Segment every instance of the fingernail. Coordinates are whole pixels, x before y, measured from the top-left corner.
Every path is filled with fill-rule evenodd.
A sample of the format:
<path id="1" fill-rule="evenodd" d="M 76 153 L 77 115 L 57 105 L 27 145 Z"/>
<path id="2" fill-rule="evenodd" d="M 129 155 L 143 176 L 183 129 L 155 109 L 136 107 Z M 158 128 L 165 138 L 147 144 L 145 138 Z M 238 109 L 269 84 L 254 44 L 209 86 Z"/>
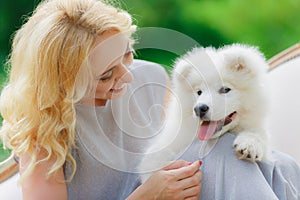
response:
<path id="1" fill-rule="evenodd" d="M 199 161 L 199 165 L 201 166 L 202 165 L 202 161 L 200 159 Z"/>

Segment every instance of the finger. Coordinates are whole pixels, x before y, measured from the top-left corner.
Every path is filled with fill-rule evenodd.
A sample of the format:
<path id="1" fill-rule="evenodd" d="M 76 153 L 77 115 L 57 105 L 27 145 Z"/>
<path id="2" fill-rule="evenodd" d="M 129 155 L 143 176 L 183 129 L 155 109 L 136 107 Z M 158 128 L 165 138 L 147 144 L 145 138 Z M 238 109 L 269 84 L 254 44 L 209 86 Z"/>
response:
<path id="1" fill-rule="evenodd" d="M 202 173 L 199 169 L 193 176 L 183 179 L 180 180 L 179 183 L 181 187 L 185 189 L 200 185 L 201 183 L 202 177 Z"/>
<path id="2" fill-rule="evenodd" d="M 170 173 L 173 173 L 174 176 L 178 178 L 176 179 L 179 180 L 187 178 L 193 176 L 199 169 L 201 163 L 199 162 L 201 161 L 195 161 L 195 162 L 188 166 L 182 167 L 177 169 L 169 170 Z"/>
<path id="3" fill-rule="evenodd" d="M 196 196 L 184 198 L 184 200 L 199 200 L 200 196 L 200 194 L 197 196 Z"/>
<path id="4" fill-rule="evenodd" d="M 187 189 L 183 191 L 183 195 L 185 198 L 183 199 L 189 199 L 189 200 L 193 199 L 197 199 L 198 200 L 200 195 L 201 189 L 201 184 L 196 186 L 195 186 Z"/>
<path id="5" fill-rule="evenodd" d="M 168 165 L 164 167 L 163 170 L 171 170 L 181 168 L 189 165 L 190 163 L 190 162 L 183 160 L 174 160 L 176 161 L 171 161 L 171 162 L 167 164 Z"/>

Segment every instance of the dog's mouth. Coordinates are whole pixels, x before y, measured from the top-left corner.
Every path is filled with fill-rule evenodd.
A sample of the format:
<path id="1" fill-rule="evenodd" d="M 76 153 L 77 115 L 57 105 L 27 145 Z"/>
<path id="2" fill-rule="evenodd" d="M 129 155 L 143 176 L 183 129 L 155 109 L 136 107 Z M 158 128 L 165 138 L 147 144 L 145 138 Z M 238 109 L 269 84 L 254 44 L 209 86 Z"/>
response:
<path id="1" fill-rule="evenodd" d="M 209 140 L 215 133 L 219 132 L 222 128 L 223 127 L 231 123 L 235 118 L 237 114 L 236 110 L 235 112 L 234 112 L 230 114 L 225 118 L 221 120 L 217 121 L 203 121 L 199 128 L 198 133 L 198 138 L 201 140 Z"/>

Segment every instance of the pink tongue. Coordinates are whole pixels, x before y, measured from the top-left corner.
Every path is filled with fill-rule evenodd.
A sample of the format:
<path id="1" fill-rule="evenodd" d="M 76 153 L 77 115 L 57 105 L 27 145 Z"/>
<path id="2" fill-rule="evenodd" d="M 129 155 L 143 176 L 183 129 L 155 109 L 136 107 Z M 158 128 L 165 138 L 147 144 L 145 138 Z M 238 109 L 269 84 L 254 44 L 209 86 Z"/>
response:
<path id="1" fill-rule="evenodd" d="M 218 122 L 216 121 L 212 122 L 203 122 L 200 126 L 198 132 L 198 138 L 201 140 L 208 140 L 213 136 L 216 131 L 218 124 Z"/>

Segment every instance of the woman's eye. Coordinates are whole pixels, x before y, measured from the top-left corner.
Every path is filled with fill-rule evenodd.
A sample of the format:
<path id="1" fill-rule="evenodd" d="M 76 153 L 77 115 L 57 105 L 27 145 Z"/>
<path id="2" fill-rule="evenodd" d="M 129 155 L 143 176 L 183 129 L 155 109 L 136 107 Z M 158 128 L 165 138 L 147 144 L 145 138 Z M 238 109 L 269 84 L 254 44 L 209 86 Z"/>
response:
<path id="1" fill-rule="evenodd" d="M 221 94 L 225 94 L 229 92 L 230 90 L 231 92 L 231 88 L 229 88 L 225 86 L 224 86 L 220 88 L 219 93 Z"/>
<path id="2" fill-rule="evenodd" d="M 203 93 L 202 92 L 201 90 L 198 90 L 197 93 L 199 96 Z"/>
<path id="3" fill-rule="evenodd" d="M 113 70 L 111 70 L 107 72 L 100 77 L 99 80 L 103 81 L 107 81 L 111 78 L 113 74 Z"/>

